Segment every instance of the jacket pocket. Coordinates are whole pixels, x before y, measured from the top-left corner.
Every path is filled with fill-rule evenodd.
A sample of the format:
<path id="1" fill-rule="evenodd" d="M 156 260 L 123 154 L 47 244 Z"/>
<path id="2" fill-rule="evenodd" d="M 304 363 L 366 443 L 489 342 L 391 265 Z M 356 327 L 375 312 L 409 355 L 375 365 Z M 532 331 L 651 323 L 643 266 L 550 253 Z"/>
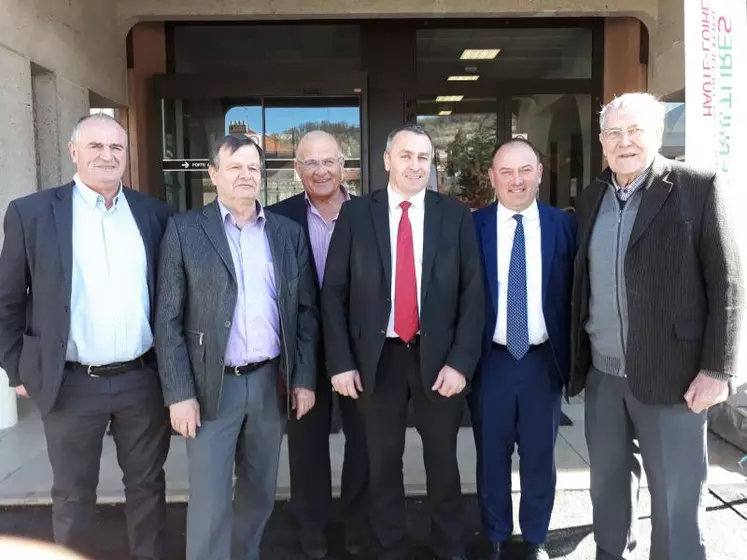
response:
<path id="1" fill-rule="evenodd" d="M 36 386 L 42 375 L 41 368 L 41 341 L 40 337 L 23 334 L 23 338 L 21 351 L 19 359 L 18 369 L 19 376 L 24 385 L 28 384 Z"/>
<path id="2" fill-rule="evenodd" d="M 704 325 L 702 322 L 694 321 L 683 321 L 674 323 L 674 328 L 676 336 L 681 340 L 698 340 L 703 337 Z"/>
<path id="3" fill-rule="evenodd" d="M 188 350 L 192 363 L 204 363 L 205 359 L 205 355 L 204 332 L 186 329 L 187 338 L 186 336 Z"/>

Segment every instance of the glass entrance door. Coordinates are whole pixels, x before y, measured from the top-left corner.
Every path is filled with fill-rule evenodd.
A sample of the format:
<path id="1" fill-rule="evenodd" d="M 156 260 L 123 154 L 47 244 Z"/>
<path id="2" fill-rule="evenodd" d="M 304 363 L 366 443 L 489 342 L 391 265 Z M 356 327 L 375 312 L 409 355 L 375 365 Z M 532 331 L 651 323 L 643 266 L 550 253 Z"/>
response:
<path id="1" fill-rule="evenodd" d="M 455 195 L 474 208 L 484 207 L 495 199 L 488 175 L 492 151 L 497 143 L 511 137 L 523 137 L 532 142 L 542 155 L 544 171 L 539 191 L 539 200 L 561 208 L 573 205 L 578 192 L 590 182 L 592 165 L 592 143 L 591 96 L 587 94 L 538 94 L 496 98 L 454 96 L 447 98 L 420 97 L 415 103 L 417 120 L 433 137 L 436 153 L 436 184 L 439 191 Z"/>
<path id="2" fill-rule="evenodd" d="M 244 134 L 254 136 L 267 153 L 261 202 L 267 206 L 303 191 L 294 167 L 294 153 L 300 139 L 307 131 L 318 129 L 330 132 L 340 141 L 345 159 L 344 183 L 351 192 L 360 194 L 362 189 L 361 126 L 361 96 L 310 96 L 278 97 L 264 96 L 252 98 L 213 98 L 161 99 L 160 106 L 162 133 L 161 151 L 162 173 L 167 202 L 179 211 L 201 207 L 215 199 L 215 192 L 208 175 L 207 168 L 210 147 L 225 134 Z"/>

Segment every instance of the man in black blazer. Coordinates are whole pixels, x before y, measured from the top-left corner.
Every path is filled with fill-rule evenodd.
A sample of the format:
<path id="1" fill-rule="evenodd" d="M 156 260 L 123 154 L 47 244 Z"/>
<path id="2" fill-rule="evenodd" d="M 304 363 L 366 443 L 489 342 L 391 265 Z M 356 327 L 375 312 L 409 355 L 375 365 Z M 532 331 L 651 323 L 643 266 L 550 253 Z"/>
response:
<path id="1" fill-rule="evenodd" d="M 394 130 L 388 137 L 384 161 L 390 179 L 387 188 L 344 204 L 332 237 L 322 291 L 322 315 L 327 364 L 335 392 L 360 400 L 369 452 L 369 493 L 372 526 L 382 551 L 382 558 L 410 558 L 405 542 L 405 507 L 402 466 L 408 405 L 412 400 L 418 430 L 422 438 L 432 521 L 433 551 L 441 558 L 460 559 L 465 556 L 460 510 L 461 487 L 456 454 L 456 439 L 463 412 L 465 390 L 479 359 L 484 309 L 483 287 L 478 246 L 469 208 L 452 198 L 427 190 L 434 146 L 424 129 L 414 124 Z"/>
<path id="2" fill-rule="evenodd" d="M 332 497 L 329 440 L 333 408 L 332 389 L 329 378 L 324 372 L 326 368 L 323 347 L 320 339 L 317 364 L 318 373 L 315 406 L 309 413 L 299 420 L 291 418 L 287 426 L 291 490 L 290 507 L 299 526 L 302 549 L 309 558 L 325 558 L 328 549 L 323 530 L 331 519 Z M 269 207 L 269 211 L 288 217 L 301 225 L 307 237 L 314 262 L 315 284 L 319 296 L 329 244 L 343 202 L 355 197 L 350 195 L 342 184 L 344 160 L 339 143 L 332 135 L 319 130 L 309 132 L 301 138 L 297 147 L 295 167 L 305 191 Z M 362 418 L 353 399 L 341 395 L 338 401 L 345 439 L 345 447 L 341 481 L 342 519 L 346 527 L 345 546 L 348 554 L 355 555 L 361 552 L 364 529 L 368 523 L 366 498 L 368 463 Z"/>
<path id="3" fill-rule="evenodd" d="M 29 396 L 41 410 L 53 476 L 53 529 L 55 541 L 85 553 L 96 527 L 94 518 L 102 441 L 110 423 L 125 486 L 127 523 L 131 555 L 143 559 L 164 559 L 163 535 L 166 511 L 164 464 L 168 451 L 170 433 L 153 352 L 153 318 L 158 250 L 170 210 L 164 203 L 122 186 L 121 180 L 126 162 L 127 135 L 120 125 L 109 116 L 99 114 L 82 118 L 71 135 L 70 152 L 77 169 L 73 182 L 12 201 L 5 216 L 5 241 L 0 258 L 0 360 L 19 396 Z"/>
<path id="4" fill-rule="evenodd" d="M 572 313 L 572 370 L 569 393 L 576 394 L 585 388 L 586 433 L 590 462 L 594 533 L 598 560 L 629 558 L 636 545 L 637 497 L 642 465 L 646 472 L 651 496 L 651 560 L 705 560 L 706 552 L 699 525 L 707 473 L 707 408 L 727 398 L 729 382 L 733 380 L 744 288 L 736 240 L 730 228 L 720 178 L 712 171 L 698 169 L 659 156 L 666 108 L 647 93 L 631 93 L 615 99 L 602 110 L 600 141 L 610 168 L 580 193 L 577 204 L 579 250 L 576 258 Z"/>

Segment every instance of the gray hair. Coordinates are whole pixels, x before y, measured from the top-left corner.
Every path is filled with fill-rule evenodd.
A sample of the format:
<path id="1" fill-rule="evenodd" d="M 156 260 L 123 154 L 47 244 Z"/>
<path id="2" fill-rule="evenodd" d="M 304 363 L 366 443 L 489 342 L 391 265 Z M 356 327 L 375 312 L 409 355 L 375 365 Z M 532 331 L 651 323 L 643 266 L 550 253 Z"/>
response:
<path id="1" fill-rule="evenodd" d="M 663 129 L 667 107 L 654 96 L 648 93 L 642 92 L 635 92 L 631 93 L 627 93 L 615 98 L 601 109 L 600 116 L 600 131 L 606 130 L 607 118 L 610 112 L 620 112 L 639 116 L 643 119 L 645 123 L 654 125 L 657 130 Z"/>
<path id="2" fill-rule="evenodd" d="M 390 152 L 394 139 L 400 132 L 408 132 L 427 137 L 430 142 L 433 154 L 434 146 L 433 141 L 430 135 L 422 126 L 415 124 L 407 124 L 396 128 L 389 133 L 387 137 L 385 152 Z"/>
<path id="3" fill-rule="evenodd" d="M 219 167 L 219 158 L 220 152 L 225 148 L 231 156 L 242 147 L 249 146 L 254 146 L 258 153 L 260 160 L 260 166 L 263 170 L 265 161 L 265 155 L 263 150 L 258 143 L 253 137 L 244 135 L 226 135 L 214 144 L 209 155 L 209 164 L 216 169 Z"/>
<path id="4" fill-rule="evenodd" d="M 116 124 L 125 134 L 126 144 L 128 135 L 126 131 L 118 121 L 106 113 L 94 113 L 92 114 L 86 115 L 79 119 L 74 126 L 70 138 L 70 143 L 75 144 L 78 140 L 82 126 L 89 121 L 97 121 L 110 122 Z"/>

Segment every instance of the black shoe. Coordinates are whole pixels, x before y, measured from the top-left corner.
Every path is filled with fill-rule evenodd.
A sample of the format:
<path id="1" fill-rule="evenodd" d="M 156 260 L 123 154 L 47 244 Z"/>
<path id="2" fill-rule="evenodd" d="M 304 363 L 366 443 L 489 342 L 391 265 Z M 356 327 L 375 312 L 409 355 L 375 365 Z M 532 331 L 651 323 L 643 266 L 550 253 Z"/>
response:
<path id="1" fill-rule="evenodd" d="M 524 558 L 527 560 L 550 560 L 549 556 L 543 544 L 536 545 L 527 543 L 526 548 L 526 552 Z"/>
<path id="2" fill-rule="evenodd" d="M 485 560 L 501 560 L 506 557 L 502 553 L 503 543 L 491 543 L 491 550 Z"/>
<path id="3" fill-rule="evenodd" d="M 326 559 L 328 552 L 325 536 L 320 532 L 314 532 L 302 531 L 300 539 L 302 551 L 309 559 L 316 560 Z"/>

